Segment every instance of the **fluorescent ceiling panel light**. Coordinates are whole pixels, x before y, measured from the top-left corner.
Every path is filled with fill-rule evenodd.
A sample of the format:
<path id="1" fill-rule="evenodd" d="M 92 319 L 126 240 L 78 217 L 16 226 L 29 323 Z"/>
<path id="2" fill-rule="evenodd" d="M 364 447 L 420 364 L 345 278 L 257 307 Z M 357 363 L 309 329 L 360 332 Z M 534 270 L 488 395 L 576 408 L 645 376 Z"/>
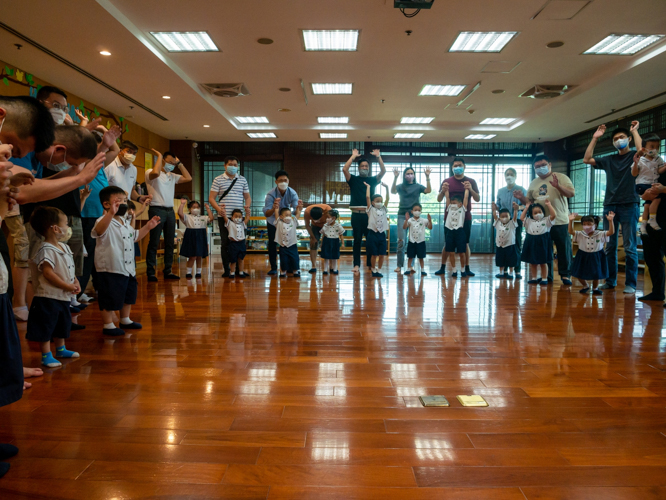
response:
<path id="1" fill-rule="evenodd" d="M 352 94 L 353 83 L 311 83 L 313 95 L 323 95 L 327 94 L 331 95 L 338 94 L 344 94 L 348 95 Z"/>
<path id="2" fill-rule="evenodd" d="M 473 134 L 466 137 L 464 138 L 467 140 L 488 140 L 493 138 L 496 137 L 496 134 L 485 135 L 481 134 Z"/>
<path id="3" fill-rule="evenodd" d="M 359 30 L 302 30 L 305 51 L 356 51 L 358 42 Z"/>
<path id="4" fill-rule="evenodd" d="M 323 139 L 342 139 L 347 138 L 347 133 L 321 133 L 320 132 L 319 137 Z"/>
<path id="5" fill-rule="evenodd" d="M 257 139 L 264 138 L 275 138 L 277 137 L 275 133 L 247 133 L 248 137 Z"/>
<path id="6" fill-rule="evenodd" d="M 101 53 L 99 54 L 106 56 L 111 56 L 111 53 L 108 51 L 104 50 L 99 52 Z"/>
<path id="7" fill-rule="evenodd" d="M 218 52 L 218 48 L 206 32 L 150 32 L 164 48 L 170 52 Z"/>
<path id="8" fill-rule="evenodd" d="M 461 32 L 448 52 L 491 52 L 496 53 L 500 52 L 509 41 L 518 34 L 516 32 Z"/>
<path id="9" fill-rule="evenodd" d="M 402 116 L 400 124 L 428 124 L 432 122 L 435 118 L 433 117 L 403 117 Z"/>
<path id="10" fill-rule="evenodd" d="M 458 96 L 466 87 L 466 85 L 425 85 L 421 91 L 419 95 L 422 96 Z"/>
<path id="11" fill-rule="evenodd" d="M 664 35 L 653 35 L 611 34 L 591 48 L 584 52 L 584 54 L 609 55 L 633 55 L 640 51 L 664 38 Z"/>
<path id="12" fill-rule="evenodd" d="M 263 116 L 239 116 L 235 118 L 237 122 L 245 124 L 248 123 L 269 123 L 269 121 L 267 117 Z"/>
<path id="13" fill-rule="evenodd" d="M 417 139 L 421 138 L 425 134 L 421 133 L 398 133 L 394 135 L 394 138 L 399 139 Z"/>
<path id="14" fill-rule="evenodd" d="M 318 117 L 318 123 L 323 124 L 347 124 L 349 121 L 349 117 Z"/>
<path id="15" fill-rule="evenodd" d="M 517 119 L 513 118 L 488 118 L 483 120 L 480 124 L 483 125 L 507 125 L 515 121 Z"/>

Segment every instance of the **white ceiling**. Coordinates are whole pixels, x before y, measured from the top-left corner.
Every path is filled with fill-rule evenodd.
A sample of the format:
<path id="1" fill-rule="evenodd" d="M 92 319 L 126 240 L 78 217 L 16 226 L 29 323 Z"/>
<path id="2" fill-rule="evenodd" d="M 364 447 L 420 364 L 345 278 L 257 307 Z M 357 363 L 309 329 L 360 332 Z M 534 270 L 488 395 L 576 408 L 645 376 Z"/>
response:
<path id="1" fill-rule="evenodd" d="M 20 40 L 0 29 L 0 59 L 33 72 L 39 77 L 72 92 L 171 139 L 239 141 L 249 139 L 228 120 L 234 116 L 267 116 L 280 141 L 318 141 L 317 116 L 350 116 L 348 140 L 391 141 L 402 116 L 436 116 L 435 122 L 415 128 L 424 132 L 423 141 L 457 141 L 480 130 L 479 122 L 488 117 L 514 117 L 525 123 L 510 131 L 501 126 L 494 141 L 551 141 L 592 127 L 588 120 L 664 91 L 666 64 L 666 40 L 634 56 L 584 56 L 580 54 L 611 33 L 663 34 L 666 30 L 666 0 L 594 0 L 571 20 L 551 20 L 548 9 L 531 20 L 548 0 L 435 0 L 432 10 L 424 10 L 412 20 L 403 17 L 390 0 L 241 0 L 237 1 L 191 0 L 61 0 L 3 1 L 3 22 L 168 118 L 165 122 L 140 109 L 129 110 L 129 102 L 26 43 L 20 52 L 12 45 Z M 300 29 L 361 29 L 358 52 L 303 52 Z M 173 54 L 158 48 L 149 31 L 207 31 L 222 52 Z M 500 54 L 448 53 L 448 49 L 460 31 L 520 31 Z M 208 96 L 199 89 L 198 83 L 230 83 L 245 82 L 252 95 L 231 100 Z M 547 102 L 517 97 L 535 84 L 565 84 L 577 86 L 569 94 Z M 309 82 L 354 82 L 353 96 L 312 96 Z M 418 97 L 423 84 L 469 84 L 460 97 Z M 520 63 L 510 74 L 480 73 L 490 60 Z M 481 86 L 465 103 L 474 113 L 450 109 L 480 80 Z M 608 118 L 617 118 L 666 101 L 664 96 Z M 580 0 L 552 0 L 548 8 L 580 5 Z M 546 43 L 560 39 L 565 46 L 549 50 Z M 260 45 L 255 41 L 263 37 L 274 39 L 273 45 Z M 305 81 L 308 102 L 306 106 L 299 80 Z M 99 50 L 110 50 L 112 57 L 99 56 Z M 491 94 L 493 89 L 505 89 L 505 94 Z M 293 89 L 287 93 L 278 91 L 279 86 Z M 290 108 L 290 113 L 278 112 L 278 108 Z"/>

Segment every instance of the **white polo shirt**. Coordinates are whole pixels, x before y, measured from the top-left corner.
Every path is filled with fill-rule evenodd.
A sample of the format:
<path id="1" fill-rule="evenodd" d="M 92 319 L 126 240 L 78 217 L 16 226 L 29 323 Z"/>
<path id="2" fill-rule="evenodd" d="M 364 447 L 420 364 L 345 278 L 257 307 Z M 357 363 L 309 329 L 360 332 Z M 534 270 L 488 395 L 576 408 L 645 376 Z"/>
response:
<path id="1" fill-rule="evenodd" d="M 174 204 L 175 187 L 182 176 L 171 172 L 166 173 L 163 169 L 157 178 L 151 180 L 150 175 L 153 169 L 150 169 L 145 172 L 146 184 L 148 190 L 148 194 L 153 196 L 150 206 L 159 207 L 173 208 Z"/>
<path id="2" fill-rule="evenodd" d="M 513 220 L 509 220 L 508 224 L 504 224 L 499 219 L 495 221 L 494 226 L 496 230 L 496 246 L 499 248 L 505 248 L 516 244 L 516 234 L 517 224 Z"/>
<path id="3" fill-rule="evenodd" d="M 425 233 L 427 226 L 428 221 L 422 217 L 417 218 L 412 217 L 408 220 L 409 238 L 409 242 L 416 243 L 420 243 L 425 241 Z"/>
<path id="4" fill-rule="evenodd" d="M 103 272 L 119 274 L 127 276 L 136 276 L 136 269 L 134 253 L 134 242 L 138 240 L 138 230 L 133 229 L 129 221 L 120 222 L 114 217 L 104 234 L 99 235 L 94 227 L 91 233 L 92 238 L 98 239 L 95 251 L 95 267 L 98 272 Z M 96 222 L 96 224 L 104 217 L 100 217 Z"/>
<path id="5" fill-rule="evenodd" d="M 118 157 L 105 168 L 106 177 L 110 186 L 116 186 L 122 188 L 127 194 L 129 200 L 136 183 L 137 177 L 137 169 L 132 163 L 125 169 Z"/>
<path id="6" fill-rule="evenodd" d="M 184 214 L 182 220 L 185 225 L 187 229 L 203 229 L 207 228 L 209 221 L 209 217 L 202 215 L 196 216 L 189 214 Z"/>
<path id="7" fill-rule="evenodd" d="M 320 232 L 327 238 L 338 239 L 345 231 L 344 227 L 337 220 L 332 224 L 325 223 Z"/>
<path id="8" fill-rule="evenodd" d="M 462 204 L 459 208 L 455 208 L 452 204 L 447 208 L 447 215 L 445 223 L 445 227 L 448 229 L 453 230 L 459 229 L 464 227 L 466 209 Z"/>
<path id="9" fill-rule="evenodd" d="M 551 221 L 550 217 L 545 217 L 539 221 L 535 220 L 530 217 L 527 217 L 524 222 L 524 226 L 527 234 L 532 235 L 541 235 L 551 231 L 550 230 L 553 225 L 553 221 Z"/>
<path id="10" fill-rule="evenodd" d="M 279 217 L 276 222 L 276 231 L 275 242 L 282 247 L 290 247 L 297 244 L 297 234 L 298 220 L 293 214 L 290 221 L 285 222 Z"/>
<path id="11" fill-rule="evenodd" d="M 378 233 L 382 233 L 386 231 L 388 227 L 387 214 L 387 210 L 385 206 L 383 206 L 379 209 L 372 206 L 365 209 L 368 215 L 368 229 Z"/>
<path id="12" fill-rule="evenodd" d="M 59 248 L 47 242 L 43 242 L 34 257 L 30 263 L 33 279 L 34 296 L 47 298 L 69 302 L 72 297 L 72 293 L 53 286 L 43 275 L 43 267 L 44 263 L 49 263 L 57 276 L 67 283 L 74 283 L 76 279 L 73 253 L 68 245 L 64 243 L 59 243 Z"/>
<path id="13" fill-rule="evenodd" d="M 572 241 L 578 243 L 578 250 L 589 253 L 594 253 L 604 250 L 604 244 L 609 241 L 608 231 L 602 231 L 596 230 L 589 235 L 582 231 L 576 231 Z"/>
<path id="14" fill-rule="evenodd" d="M 243 241 L 247 238 L 245 232 L 247 227 L 244 221 L 240 223 L 235 223 L 230 217 L 225 224 L 228 231 L 228 236 L 230 240 L 237 241 Z"/>

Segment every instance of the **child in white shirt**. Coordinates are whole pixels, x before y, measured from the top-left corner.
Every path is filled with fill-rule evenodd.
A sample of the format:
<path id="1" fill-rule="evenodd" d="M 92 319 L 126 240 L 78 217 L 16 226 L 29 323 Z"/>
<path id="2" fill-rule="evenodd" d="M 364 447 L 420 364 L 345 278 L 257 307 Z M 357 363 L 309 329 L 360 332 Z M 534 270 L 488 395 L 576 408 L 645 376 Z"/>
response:
<path id="1" fill-rule="evenodd" d="M 339 214 L 338 210 L 329 210 L 327 214 L 326 222 L 320 231 L 323 237 L 322 241 L 321 256 L 324 261 L 324 268 L 323 275 L 328 275 L 329 269 L 331 274 L 338 275 L 338 261 L 340 257 L 340 252 L 341 238 L 345 230 L 338 220 Z"/>
<path id="2" fill-rule="evenodd" d="M 600 218 L 592 215 L 582 216 L 581 221 L 584 231 L 575 231 L 573 227 L 574 221 L 578 215 L 577 213 L 570 213 L 568 231 L 573 237 L 573 241 L 578 244 L 578 249 L 571 268 L 572 276 L 576 277 L 583 287 L 579 292 L 586 295 L 590 289 L 588 280 L 593 280 L 592 295 L 599 295 L 603 294 L 598 288 L 599 280 L 608 278 L 608 268 L 606 255 L 604 251 L 604 245 L 614 233 L 614 212 L 607 212 L 606 217 L 609 223 L 609 231 L 599 231 Z"/>
<path id="3" fill-rule="evenodd" d="M 298 252 L 298 239 L 297 235 L 298 221 L 303 205 L 303 201 L 299 199 L 295 215 L 292 215 L 290 207 L 283 207 L 279 212 L 279 216 L 276 220 L 276 232 L 275 241 L 279 247 L 281 273 L 278 277 L 285 278 L 289 274 L 294 277 L 300 277 L 300 264 Z"/>
<path id="4" fill-rule="evenodd" d="M 420 204 L 416 204 L 411 208 L 412 217 L 409 216 L 409 211 L 405 215 L 405 220 L 403 224 L 403 229 L 409 229 L 409 240 L 407 248 L 408 264 L 408 270 L 403 274 L 407 275 L 416 274 L 413 266 L 414 258 L 418 257 L 421 270 L 421 276 L 426 276 L 427 274 L 424 269 L 424 261 L 426 254 L 426 250 L 425 233 L 426 229 L 432 230 L 432 220 L 429 213 L 426 220 L 421 217 L 422 207 Z"/>
<path id="5" fill-rule="evenodd" d="M 557 214 L 550 201 L 546 199 L 545 204 L 549 210 L 550 217 L 545 217 L 544 207 L 537 203 L 528 202 L 521 216 L 526 232 L 526 236 L 522 251 L 521 258 L 523 262 L 529 263 L 530 267 L 530 272 L 532 279 L 528 281 L 528 284 L 533 284 L 548 285 L 547 276 L 547 264 L 553 260 L 553 246 L 550 234 L 552 223 Z M 537 266 L 539 266 L 541 271 L 541 280 L 537 276 Z"/>
<path id="6" fill-rule="evenodd" d="M 234 277 L 242 279 L 247 276 L 244 272 L 244 259 L 246 255 L 246 238 L 247 224 L 251 213 L 247 209 L 245 218 L 243 220 L 243 212 L 239 209 L 233 209 L 230 220 L 227 216 L 224 206 L 221 211 L 221 216 L 228 231 L 229 243 L 230 267 L 230 278 Z"/>
<path id="7" fill-rule="evenodd" d="M 180 250 L 180 255 L 188 258 L 186 269 L 186 279 L 192 279 L 192 269 L 196 263 L 195 279 L 201 279 L 202 259 L 208 257 L 208 244 L 207 227 L 213 220 L 213 215 L 209 206 L 206 205 L 207 215 L 201 215 L 201 204 L 196 201 L 189 201 L 185 198 L 181 198 L 178 211 L 179 219 L 185 224 L 186 228 Z M 184 214 L 184 208 L 186 204 L 189 210 L 189 214 Z"/>
<path id="8" fill-rule="evenodd" d="M 494 222 L 494 226 L 496 231 L 496 264 L 500 269 L 499 273 L 495 278 L 504 279 L 512 279 L 514 269 L 517 265 L 518 261 L 518 252 L 516 243 L 517 217 L 519 207 L 517 203 L 513 202 L 513 218 L 510 217 L 510 211 L 506 208 L 502 208 L 497 214 L 497 206 L 493 201 L 492 206 Z"/>
<path id="9" fill-rule="evenodd" d="M 387 245 L 386 232 L 388 228 L 388 221 L 387 206 L 389 201 L 388 188 L 386 200 L 384 203 L 381 194 L 370 195 L 370 184 L 363 182 L 366 186 L 366 199 L 367 205 L 366 212 L 368 215 L 368 232 L 366 238 L 366 251 L 371 257 L 372 277 L 384 277 L 380 272 L 383 265 L 384 256 L 387 252 Z"/>
<path id="10" fill-rule="evenodd" d="M 666 165 L 659 154 L 661 142 L 660 137 L 655 134 L 651 134 L 643 138 L 644 143 L 644 147 L 635 154 L 632 169 L 632 174 L 635 178 L 635 187 L 637 194 L 643 196 L 645 192 L 652 187 L 652 184 L 657 182 L 657 178 L 666 170 Z M 656 215 L 661 199 L 661 194 L 658 198 L 644 197 L 644 209 L 642 217 L 641 234 L 647 234 L 646 228 L 648 223 L 655 230 L 661 229 L 656 220 Z"/>
<path id="11" fill-rule="evenodd" d="M 468 203 L 469 193 L 469 189 L 466 189 L 462 199 L 457 195 L 450 196 L 449 191 L 445 190 L 446 204 L 445 239 L 445 252 L 452 252 L 458 254 L 459 260 L 459 266 L 452 272 L 452 277 L 457 278 L 459 271 L 462 278 L 468 276 L 464 269 L 467 247 L 467 240 L 464 227 L 466 207 Z"/>

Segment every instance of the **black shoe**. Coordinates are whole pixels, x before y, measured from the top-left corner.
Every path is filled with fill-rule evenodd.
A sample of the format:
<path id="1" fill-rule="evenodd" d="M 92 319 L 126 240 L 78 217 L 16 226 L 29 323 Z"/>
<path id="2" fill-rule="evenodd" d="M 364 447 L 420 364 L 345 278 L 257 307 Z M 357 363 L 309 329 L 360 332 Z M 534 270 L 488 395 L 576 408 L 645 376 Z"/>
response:
<path id="1" fill-rule="evenodd" d="M 584 288 L 580 290 L 579 289 L 579 293 L 584 294 L 588 294 L 590 289 L 589 287 L 585 288 Z"/>
<path id="2" fill-rule="evenodd" d="M 422 271 L 421 274 L 421 276 L 427 276 L 427 272 Z"/>
<path id="3" fill-rule="evenodd" d="M 245 277 L 243 273 L 235 273 L 235 278 L 242 279 L 246 278 Z"/>
<path id="4" fill-rule="evenodd" d="M 446 270 L 446 266 L 441 266 L 439 270 L 434 273 L 436 275 L 444 275 Z"/>
<path id="5" fill-rule="evenodd" d="M 195 279 L 201 279 L 201 277 L 202 277 L 200 273 L 198 273 L 195 275 Z"/>
<path id="6" fill-rule="evenodd" d="M 9 444 L 0 443 L 0 460 L 5 460 L 14 456 L 17 455 L 18 451 L 19 451 L 17 447 L 13 445 Z"/>
<path id="7" fill-rule="evenodd" d="M 79 303 L 81 304 L 78 305 L 74 307 L 78 308 L 81 311 L 85 310 L 88 306 L 88 304 Z"/>
<path id="8" fill-rule="evenodd" d="M 158 280 L 156 276 L 148 276 L 147 279 L 148 282 L 158 282 Z"/>
<path id="9" fill-rule="evenodd" d="M 271 269 L 267 274 L 271 276 L 273 275 L 277 275 L 278 273 L 279 272 L 275 269 Z"/>
<path id="10" fill-rule="evenodd" d="M 506 275 L 501 273 L 499 275 L 498 273 L 495 277 L 499 279 L 505 279 L 506 277 Z"/>
<path id="11" fill-rule="evenodd" d="M 411 269 L 406 271 L 405 270 L 404 275 L 410 275 L 414 272 Z"/>
<path id="12" fill-rule="evenodd" d="M 383 276 L 384 275 L 378 272 L 372 272 L 372 277 L 378 278 L 382 278 Z"/>
<path id="13" fill-rule="evenodd" d="M 640 301 L 664 301 L 664 296 L 653 292 L 652 293 L 645 295 L 642 296 L 637 299 Z"/>
<path id="14" fill-rule="evenodd" d="M 467 277 L 471 275 L 466 271 L 462 271 L 460 276 L 464 278 L 465 277 Z"/>
<path id="15" fill-rule="evenodd" d="M 142 325 L 141 324 L 136 322 L 133 322 L 129 324 L 121 324 L 122 329 L 126 329 L 135 330 L 142 329 Z"/>
<path id="16" fill-rule="evenodd" d="M 603 295 L 602 291 L 598 289 L 593 289 L 592 292 L 593 295 Z"/>
<path id="17" fill-rule="evenodd" d="M 539 284 L 543 286 L 548 286 L 546 285 L 552 284 L 552 281 L 544 280 L 542 279 Z"/>
<path id="18" fill-rule="evenodd" d="M 316 268 L 311 268 L 309 271 L 310 274 L 316 274 L 317 271 Z"/>
<path id="19" fill-rule="evenodd" d="M 528 284 L 540 284 L 541 282 L 541 280 L 539 279 L 531 279 L 533 280 L 528 280 Z"/>
<path id="20" fill-rule="evenodd" d="M 77 314 L 81 312 L 82 311 L 78 308 L 73 306 L 70 306 L 70 310 L 71 314 Z"/>
<path id="21" fill-rule="evenodd" d="M 567 286 L 571 286 L 572 284 L 571 280 L 568 278 L 561 278 L 562 282 L 562 284 Z"/>
<path id="22" fill-rule="evenodd" d="M 332 269 L 331 274 L 336 275 L 340 274 L 339 273 L 337 270 L 333 271 Z"/>
<path id="23" fill-rule="evenodd" d="M 249 276 L 251 275 L 245 272 L 241 272 L 241 275 L 245 278 L 251 277 Z"/>
<path id="24" fill-rule="evenodd" d="M 192 274 L 188 273 L 186 275 L 186 279 L 189 280 L 193 279 L 192 278 Z"/>
<path id="25" fill-rule="evenodd" d="M 301 273 L 299 272 L 294 272 L 293 275 L 294 278 L 299 278 L 301 277 Z"/>
<path id="26" fill-rule="evenodd" d="M 454 278 L 458 278 L 458 274 L 456 270 L 455 272 L 452 273 L 451 277 Z"/>
<path id="27" fill-rule="evenodd" d="M 176 275 L 172 273 L 168 273 L 170 274 L 166 274 L 164 277 L 165 280 L 180 280 L 180 276 Z"/>
<path id="28" fill-rule="evenodd" d="M 465 270 L 466 276 L 470 277 L 474 277 L 475 275 L 469 268 L 469 266 L 467 266 Z"/>
<path id="29" fill-rule="evenodd" d="M 285 273 L 281 274 L 280 273 L 279 278 L 286 278 L 287 276 L 287 274 Z"/>
<path id="30" fill-rule="evenodd" d="M 103 329 L 103 334 L 109 336 L 123 336 L 125 335 L 125 331 L 119 328 L 109 329 L 104 328 L 106 329 Z"/>
<path id="31" fill-rule="evenodd" d="M 77 323 L 71 323 L 71 329 L 69 330 L 74 331 L 83 330 L 86 328 L 85 325 L 75 324 Z"/>
<path id="32" fill-rule="evenodd" d="M 222 278 L 229 278 L 231 276 L 229 271 L 225 271 L 222 276 Z"/>
<path id="33" fill-rule="evenodd" d="M 515 279 L 518 280 L 522 279 L 522 275 L 520 273 L 516 273 L 515 275 Z"/>
<path id="34" fill-rule="evenodd" d="M 323 271 L 322 275 L 323 274 L 324 275 L 328 275 L 329 274 L 328 271 Z"/>

